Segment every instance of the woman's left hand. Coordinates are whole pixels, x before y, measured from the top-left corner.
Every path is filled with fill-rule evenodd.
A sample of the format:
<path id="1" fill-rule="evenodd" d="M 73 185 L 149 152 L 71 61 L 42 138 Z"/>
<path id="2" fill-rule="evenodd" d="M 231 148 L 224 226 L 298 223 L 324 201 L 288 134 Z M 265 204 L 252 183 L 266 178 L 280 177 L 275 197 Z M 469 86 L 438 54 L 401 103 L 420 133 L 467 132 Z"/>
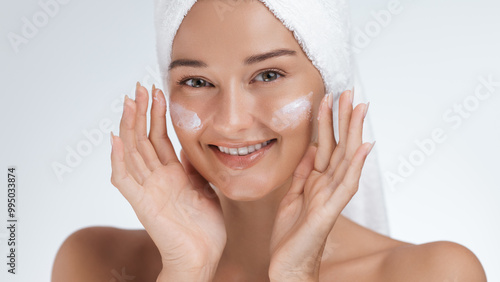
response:
<path id="1" fill-rule="evenodd" d="M 367 156 L 373 147 L 371 143 L 362 143 L 362 135 L 364 119 L 368 104 L 359 104 L 353 111 L 352 102 L 352 93 L 348 90 L 343 93 L 339 102 L 339 144 L 337 145 L 334 136 L 332 111 L 331 106 L 333 101 L 328 101 L 328 95 L 322 100 L 319 113 L 318 146 L 310 146 L 295 171 L 290 189 L 280 204 L 275 221 L 271 238 L 271 260 L 269 270 L 270 281 L 318 281 L 320 263 L 327 238 L 341 212 L 357 191 L 363 165 Z"/>

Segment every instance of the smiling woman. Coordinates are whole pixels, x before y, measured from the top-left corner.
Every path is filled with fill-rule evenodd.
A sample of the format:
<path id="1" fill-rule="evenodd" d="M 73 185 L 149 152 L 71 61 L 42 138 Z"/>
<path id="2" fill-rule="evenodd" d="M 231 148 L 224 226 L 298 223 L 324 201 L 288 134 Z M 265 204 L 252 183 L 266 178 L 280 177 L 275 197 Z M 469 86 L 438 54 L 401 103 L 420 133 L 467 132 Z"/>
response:
<path id="1" fill-rule="evenodd" d="M 448 241 L 416 245 L 392 239 L 355 223 L 340 214 L 357 191 L 362 169 L 374 143 L 363 143 L 362 136 L 368 105 L 362 103 L 353 108 L 353 92 L 346 89 L 351 85 L 348 38 L 343 32 L 349 25 L 341 21 L 347 12 L 344 1 L 287 1 L 286 5 L 280 1 L 231 1 L 231 11 L 222 14 L 215 8 L 229 3 L 219 0 L 179 1 L 157 0 L 158 53 L 167 96 L 160 89 L 152 88 L 151 129 L 147 135 L 148 91 L 138 83 L 135 100 L 126 98 L 119 137 L 112 135 L 112 182 L 130 203 L 145 229 L 132 231 L 96 227 L 80 230 L 69 237 L 60 249 L 54 265 L 53 281 L 105 281 L 110 269 L 126 269 L 139 281 L 486 281 L 481 265 L 473 253 L 460 245 Z M 167 104 L 182 149 L 180 163 L 166 133 Z M 283 22 L 298 16 L 308 18 L 292 32 Z M 338 98 L 339 142 L 334 137 L 333 107 Z M 321 38 L 339 41 L 326 55 Z M 162 28 L 170 24 L 179 26 L 169 38 Z M 334 29 L 318 28 L 314 20 L 322 20 Z M 325 34 L 316 41 L 309 35 L 318 32 Z M 339 23 L 327 23 L 337 13 Z"/>
<path id="2" fill-rule="evenodd" d="M 225 15 L 224 21 L 220 21 L 215 13 L 207 13 L 213 3 L 202 1 L 195 4 L 179 27 L 172 48 L 172 61 L 167 80 L 170 105 L 180 105 L 197 113 L 205 129 L 193 134 L 178 127 L 174 127 L 180 142 L 187 157 L 207 181 L 215 185 L 221 193 L 232 200 L 247 201 L 260 199 L 271 192 L 281 196 L 290 184 L 285 182 L 292 174 L 317 131 L 317 123 L 311 122 L 317 114 L 321 100 L 325 95 L 325 88 L 321 75 L 301 49 L 293 34 L 260 3 L 256 2 L 243 3 L 234 11 Z M 246 156 L 235 156 L 237 149 L 266 142 L 271 141 L 268 145 Z M 227 148 L 228 154 L 209 149 L 211 145 Z M 227 184 L 216 178 L 223 170 L 232 177 L 222 178 Z M 297 101 L 299 106 L 296 111 L 292 110 Z M 293 125 L 288 122 L 297 117 Z"/>

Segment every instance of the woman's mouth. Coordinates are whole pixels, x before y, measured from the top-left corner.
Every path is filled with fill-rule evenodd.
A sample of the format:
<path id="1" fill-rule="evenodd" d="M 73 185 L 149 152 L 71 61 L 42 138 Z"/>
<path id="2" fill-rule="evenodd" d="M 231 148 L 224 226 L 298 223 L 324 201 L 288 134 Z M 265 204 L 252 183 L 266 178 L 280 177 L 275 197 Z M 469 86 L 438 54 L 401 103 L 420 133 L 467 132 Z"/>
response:
<path id="1" fill-rule="evenodd" d="M 210 149 L 214 152 L 218 159 L 226 166 L 232 169 L 236 170 L 240 170 L 249 168 L 257 163 L 271 148 L 278 139 L 271 139 L 264 142 L 253 145 L 248 146 L 236 147 L 228 147 L 212 145 L 209 145 Z"/>

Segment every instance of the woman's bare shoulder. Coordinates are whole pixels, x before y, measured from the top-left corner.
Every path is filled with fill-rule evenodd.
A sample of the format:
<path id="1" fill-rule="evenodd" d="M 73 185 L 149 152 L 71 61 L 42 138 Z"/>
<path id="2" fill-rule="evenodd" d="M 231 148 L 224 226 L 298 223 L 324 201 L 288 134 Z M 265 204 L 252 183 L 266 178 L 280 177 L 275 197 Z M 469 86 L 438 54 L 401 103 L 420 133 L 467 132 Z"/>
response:
<path id="1" fill-rule="evenodd" d="M 405 281 L 440 281 L 447 282 L 466 281 L 485 282 L 486 278 L 484 270 L 479 260 L 472 251 L 462 245 L 448 241 L 438 241 L 417 245 L 410 245 L 393 249 L 384 254 L 383 258 L 383 262 L 380 266 L 380 274 L 387 279 L 383 281 L 400 281 L 404 278 Z"/>
<path id="2" fill-rule="evenodd" d="M 71 234 L 63 243 L 59 249 L 54 262 L 52 273 L 52 282 L 67 281 L 127 281 L 133 279 L 137 281 L 156 281 L 155 271 L 159 267 L 158 274 L 161 269 L 161 262 L 158 252 L 145 230 L 128 230 L 110 227 L 88 227 L 79 230 Z"/>
<path id="3" fill-rule="evenodd" d="M 397 281 L 436 281 L 445 282 L 468 281 L 486 281 L 484 270 L 476 256 L 467 248 L 459 244 L 447 241 L 440 241 L 417 245 L 397 240 L 370 230 L 344 218 L 338 230 L 339 235 L 335 238 L 338 243 L 328 250 L 333 254 L 337 248 L 341 250 L 340 255 L 329 261 L 327 269 L 322 276 L 324 281 L 330 281 L 329 277 L 336 277 L 337 281 L 382 281 L 386 282 Z"/>

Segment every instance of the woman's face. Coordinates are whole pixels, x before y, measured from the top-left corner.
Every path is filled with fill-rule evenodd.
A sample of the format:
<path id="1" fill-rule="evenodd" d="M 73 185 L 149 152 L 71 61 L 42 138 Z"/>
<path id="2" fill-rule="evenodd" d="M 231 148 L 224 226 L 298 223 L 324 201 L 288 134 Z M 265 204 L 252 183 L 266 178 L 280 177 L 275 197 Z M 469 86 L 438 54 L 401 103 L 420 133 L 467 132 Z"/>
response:
<path id="1" fill-rule="evenodd" d="M 291 32 L 259 1 L 233 1 L 203 0 L 196 3 L 184 19 L 174 39 L 169 82 L 169 110 L 177 136 L 187 156 L 196 169 L 223 194 L 230 199 L 247 201 L 261 198 L 288 182 L 307 148 L 317 137 L 317 114 L 320 102 L 325 93 L 322 77 L 305 54 Z M 267 146 L 249 146 L 271 140 Z"/>

